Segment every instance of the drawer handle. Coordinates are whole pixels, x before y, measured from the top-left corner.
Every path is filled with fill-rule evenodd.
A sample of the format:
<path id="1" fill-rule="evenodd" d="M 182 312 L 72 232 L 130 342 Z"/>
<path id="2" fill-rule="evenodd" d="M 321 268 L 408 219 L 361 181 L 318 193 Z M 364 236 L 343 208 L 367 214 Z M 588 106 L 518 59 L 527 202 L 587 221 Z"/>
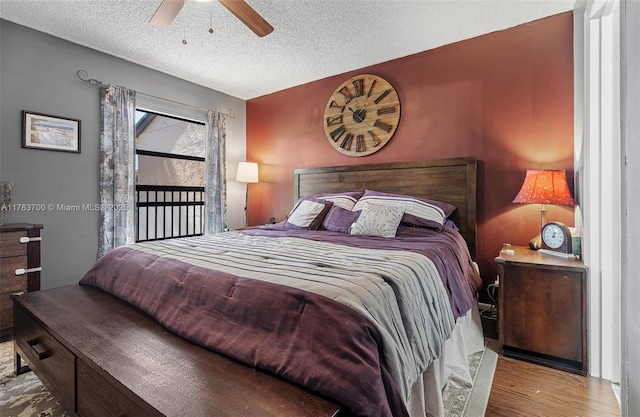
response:
<path id="1" fill-rule="evenodd" d="M 37 241 L 41 241 L 42 239 L 42 237 L 20 237 L 19 242 L 23 244 L 26 243 Z"/>
<path id="2" fill-rule="evenodd" d="M 42 267 L 35 267 L 37 268 L 22 269 L 24 268 L 16 269 L 15 271 L 15 275 L 20 276 L 18 275 L 23 275 L 27 273 L 36 272 L 40 272 L 42 269 Z"/>
<path id="3" fill-rule="evenodd" d="M 48 357 L 49 356 L 49 352 L 41 348 L 41 346 L 39 349 L 40 344 L 38 339 L 27 340 L 27 344 L 31 347 L 33 351 L 36 355 L 38 359 L 38 360 L 42 360 Z"/>

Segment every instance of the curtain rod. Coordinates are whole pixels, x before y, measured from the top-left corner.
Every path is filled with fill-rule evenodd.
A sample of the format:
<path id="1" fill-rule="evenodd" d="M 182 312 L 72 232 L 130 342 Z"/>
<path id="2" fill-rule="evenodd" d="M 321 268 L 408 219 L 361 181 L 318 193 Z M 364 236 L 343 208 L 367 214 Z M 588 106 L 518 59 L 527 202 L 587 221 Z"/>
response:
<path id="1" fill-rule="evenodd" d="M 107 86 L 101 81 L 93 78 L 89 78 L 87 71 L 81 69 L 76 72 L 77 78 L 83 82 L 87 83 L 92 86 Z M 142 92 L 135 92 L 148 97 L 157 99 L 188 107 L 199 110 L 210 111 L 210 109 L 195 106 L 177 101 L 164 98 Z M 221 114 L 228 117 L 234 119 L 235 117 L 234 113 L 230 113 L 218 112 Z"/>

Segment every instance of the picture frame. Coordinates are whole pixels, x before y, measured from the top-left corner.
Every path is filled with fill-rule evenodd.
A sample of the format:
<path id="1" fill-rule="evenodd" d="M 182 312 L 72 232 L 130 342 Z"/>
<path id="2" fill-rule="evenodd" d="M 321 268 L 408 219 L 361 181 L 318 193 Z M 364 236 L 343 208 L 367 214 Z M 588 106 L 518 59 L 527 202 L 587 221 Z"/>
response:
<path id="1" fill-rule="evenodd" d="M 23 110 L 23 121 L 22 148 L 29 148 L 77 153 L 81 153 L 81 121 L 76 119 L 46 114 Z"/>

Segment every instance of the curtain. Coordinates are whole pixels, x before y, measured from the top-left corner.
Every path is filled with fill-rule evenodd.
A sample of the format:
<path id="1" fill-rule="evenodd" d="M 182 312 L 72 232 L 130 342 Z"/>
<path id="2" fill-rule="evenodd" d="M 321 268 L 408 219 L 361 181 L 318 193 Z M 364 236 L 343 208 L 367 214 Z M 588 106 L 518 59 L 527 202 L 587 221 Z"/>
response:
<path id="1" fill-rule="evenodd" d="M 227 204 L 226 175 L 226 140 L 225 119 L 224 115 L 218 112 L 208 111 L 207 136 L 205 146 L 206 161 L 205 176 L 205 235 L 222 232 L 226 229 L 226 208 Z"/>
<path id="2" fill-rule="evenodd" d="M 107 86 L 101 89 L 100 161 L 100 180 L 99 189 L 101 208 L 100 212 L 101 218 L 99 237 L 98 257 L 102 256 L 112 248 L 135 242 L 135 169 L 134 165 L 135 151 L 135 104 L 136 92 L 119 86 Z"/>

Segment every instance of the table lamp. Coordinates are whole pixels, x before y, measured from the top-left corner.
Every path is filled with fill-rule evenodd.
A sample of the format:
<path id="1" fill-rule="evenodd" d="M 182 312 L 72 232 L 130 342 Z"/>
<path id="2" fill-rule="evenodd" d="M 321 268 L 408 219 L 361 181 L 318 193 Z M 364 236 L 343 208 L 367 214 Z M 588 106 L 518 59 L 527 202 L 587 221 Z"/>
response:
<path id="1" fill-rule="evenodd" d="M 541 204 L 541 220 L 540 231 L 546 223 L 547 204 L 574 206 L 575 202 L 570 193 L 566 178 L 565 170 L 527 170 L 525 179 L 521 188 L 516 197 L 514 198 L 513 203 L 532 204 Z M 541 249 L 541 235 L 539 234 L 529 241 L 529 248 L 536 250 Z"/>

